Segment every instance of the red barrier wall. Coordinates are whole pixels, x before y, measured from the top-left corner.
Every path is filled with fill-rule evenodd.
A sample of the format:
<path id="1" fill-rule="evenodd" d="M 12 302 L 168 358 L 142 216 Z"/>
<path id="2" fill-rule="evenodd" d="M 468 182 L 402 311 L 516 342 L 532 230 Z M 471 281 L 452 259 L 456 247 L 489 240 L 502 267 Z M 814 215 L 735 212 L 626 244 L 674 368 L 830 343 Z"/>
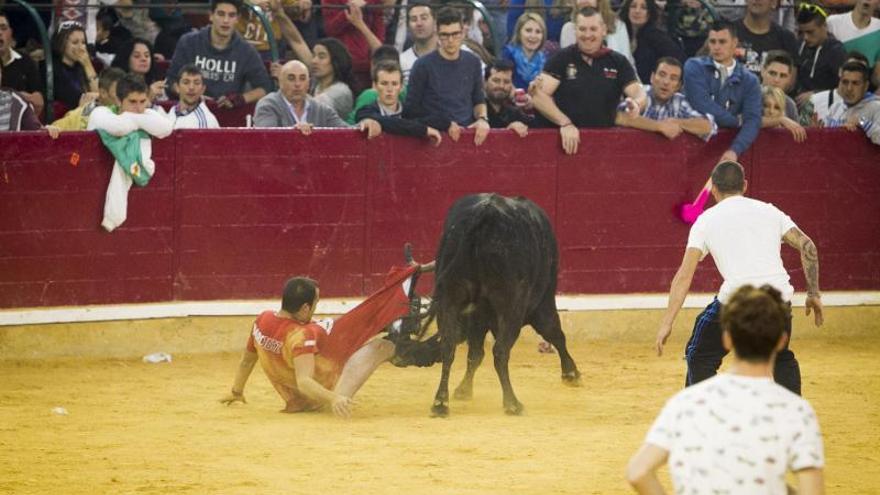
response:
<path id="1" fill-rule="evenodd" d="M 673 205 L 693 198 L 732 136 L 723 134 L 708 144 L 687 136 L 672 142 L 654 135 L 627 130 L 585 131 L 578 156 L 562 155 L 556 132 L 538 130 L 523 140 L 507 132 L 493 132 L 484 147 L 475 147 L 467 133 L 458 144 L 446 139 L 438 149 L 421 140 L 383 136 L 369 143 L 354 131 L 326 130 L 306 137 L 288 130 L 181 131 L 153 144 L 157 173 L 148 187 L 131 191 L 128 222 L 111 234 L 99 227 L 112 159 L 94 134 L 67 133 L 55 142 L 40 133 L 0 134 L 0 304 L 2 308 L 183 300 L 271 298 L 290 274 L 306 274 L 319 280 L 326 296 L 358 296 L 375 288 L 390 265 L 401 262 L 403 242 L 413 241 L 418 259 L 432 259 L 446 209 L 459 195 L 489 191 L 530 197 L 545 209 L 555 225 L 561 252 L 560 293 L 665 292 L 683 253 L 688 229 L 673 216 Z M 749 179 L 749 194 L 782 207 L 818 244 L 821 263 L 821 284 L 824 290 L 880 290 L 880 150 L 857 132 L 811 130 L 807 144 L 795 145 L 787 132 L 764 132 L 743 160 Z M 695 281 L 695 290 L 713 291 L 720 282 L 711 261 L 705 261 Z M 804 289 L 796 252 L 783 249 L 796 287 Z"/>

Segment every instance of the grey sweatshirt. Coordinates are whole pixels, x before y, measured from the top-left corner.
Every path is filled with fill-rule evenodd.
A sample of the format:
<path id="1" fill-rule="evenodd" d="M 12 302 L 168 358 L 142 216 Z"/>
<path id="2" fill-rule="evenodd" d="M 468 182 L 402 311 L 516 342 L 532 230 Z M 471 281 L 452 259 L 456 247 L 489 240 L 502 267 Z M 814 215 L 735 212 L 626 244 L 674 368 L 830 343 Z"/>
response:
<path id="1" fill-rule="evenodd" d="M 202 70 L 206 87 L 205 95 L 216 98 L 232 93 L 241 93 L 261 86 L 267 93 L 274 89 L 268 73 L 256 49 L 234 32 L 230 45 L 219 51 L 210 44 L 210 25 L 197 31 L 186 34 L 178 41 L 167 75 L 168 84 L 176 82 L 181 68 L 188 63 L 193 63 Z"/>
<path id="2" fill-rule="evenodd" d="M 855 105 L 849 107 L 843 99 L 834 103 L 829 110 L 828 116 L 824 120 L 825 127 L 840 127 L 845 125 L 851 116 L 858 114 L 859 126 L 874 144 L 880 145 L 880 98 L 868 92 L 862 100 Z"/>

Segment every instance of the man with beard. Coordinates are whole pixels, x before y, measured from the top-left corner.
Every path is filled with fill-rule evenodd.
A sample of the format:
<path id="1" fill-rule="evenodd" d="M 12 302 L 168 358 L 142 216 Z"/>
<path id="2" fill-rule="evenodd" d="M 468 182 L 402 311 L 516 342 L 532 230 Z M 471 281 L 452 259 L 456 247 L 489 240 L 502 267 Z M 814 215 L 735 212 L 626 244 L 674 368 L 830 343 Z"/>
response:
<path id="1" fill-rule="evenodd" d="M 167 113 L 174 123 L 174 129 L 194 129 L 219 128 L 220 126 L 216 118 L 207 106 L 203 97 L 205 90 L 205 86 L 201 70 L 193 64 L 188 64 L 181 69 L 177 85 L 180 98 L 179 102 Z"/>
<path id="2" fill-rule="evenodd" d="M 511 97 L 513 86 L 512 80 L 514 67 L 511 62 L 504 60 L 498 60 L 486 69 L 484 82 L 487 102 L 488 120 L 491 128 L 510 129 L 522 138 L 528 134 L 528 127 L 527 123 L 530 119 L 521 111 L 512 104 Z"/>

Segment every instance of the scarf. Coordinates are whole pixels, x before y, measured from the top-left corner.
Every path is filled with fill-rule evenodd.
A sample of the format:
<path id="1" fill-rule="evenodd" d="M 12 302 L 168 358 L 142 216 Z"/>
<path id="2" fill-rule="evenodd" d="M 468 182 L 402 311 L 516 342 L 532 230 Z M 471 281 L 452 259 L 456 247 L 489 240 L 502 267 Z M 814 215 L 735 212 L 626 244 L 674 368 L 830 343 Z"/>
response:
<path id="1" fill-rule="evenodd" d="M 125 174 L 129 176 L 135 184 L 142 187 L 147 185 L 151 178 L 150 174 L 143 166 L 143 159 L 141 154 L 140 139 L 149 139 L 150 135 L 142 130 L 138 130 L 121 137 L 114 136 L 107 132 L 99 129 L 97 132 L 105 146 L 111 153 L 115 159 L 117 164 L 121 167 Z"/>

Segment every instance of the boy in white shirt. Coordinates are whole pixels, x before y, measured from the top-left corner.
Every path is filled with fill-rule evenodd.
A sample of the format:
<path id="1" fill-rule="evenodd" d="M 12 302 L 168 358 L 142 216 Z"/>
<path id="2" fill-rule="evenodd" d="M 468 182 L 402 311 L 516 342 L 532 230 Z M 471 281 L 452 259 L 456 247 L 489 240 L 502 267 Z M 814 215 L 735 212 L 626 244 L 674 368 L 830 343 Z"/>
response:
<path id="1" fill-rule="evenodd" d="M 102 106 L 95 109 L 91 114 L 88 124 L 88 130 L 102 131 L 102 139 L 116 158 L 105 198 L 104 216 L 101 226 L 108 231 L 113 231 L 127 219 L 127 196 L 133 182 L 137 182 L 139 186 L 145 186 L 155 171 L 155 164 L 151 158 L 151 136 L 161 138 L 169 136 L 173 130 L 171 122 L 159 112 L 146 107 L 149 102 L 147 86 L 142 77 L 132 74 L 127 74 L 117 83 L 116 92 L 120 102 L 120 108 Z M 126 139 L 133 139 L 132 133 L 138 133 L 139 141 L 139 148 L 132 149 L 124 146 L 111 147 L 114 143 Z"/>
<path id="2" fill-rule="evenodd" d="M 790 493 L 785 481 L 786 472 L 793 471 L 797 480 L 797 494 L 816 495 L 824 493 L 823 469 L 824 461 L 823 443 L 816 414 L 808 402 L 773 382 L 774 359 L 788 339 L 783 329 L 790 316 L 788 306 L 775 288 L 766 285 L 758 289 L 746 284 L 735 291 L 721 311 L 724 348 L 734 351 L 734 362 L 729 372 L 711 378 L 678 393 L 668 401 L 650 429 L 642 446 L 629 462 L 626 478 L 637 492 L 644 494 L 664 494 L 655 471 L 667 461 L 676 493 L 701 494 L 784 495 Z"/>

